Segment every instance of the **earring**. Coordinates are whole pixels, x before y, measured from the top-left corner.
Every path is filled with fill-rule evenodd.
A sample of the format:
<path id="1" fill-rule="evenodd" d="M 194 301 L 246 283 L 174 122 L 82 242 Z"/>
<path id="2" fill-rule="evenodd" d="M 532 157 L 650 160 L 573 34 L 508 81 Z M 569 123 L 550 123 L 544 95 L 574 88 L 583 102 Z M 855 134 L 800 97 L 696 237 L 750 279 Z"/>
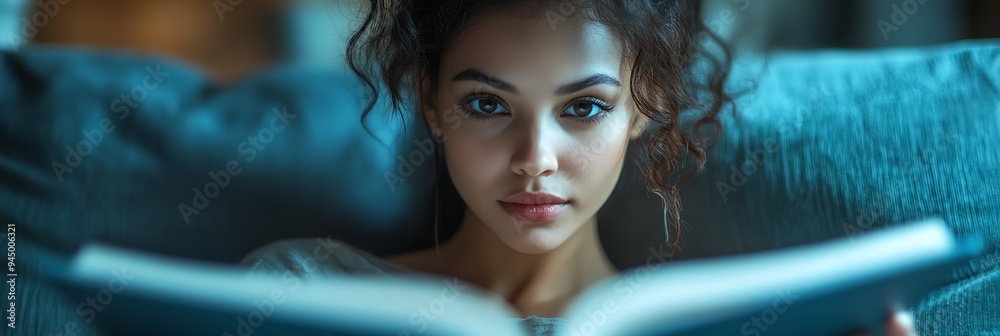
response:
<path id="1" fill-rule="evenodd" d="M 443 138 L 443 132 L 438 128 L 436 128 L 431 131 L 432 135 L 436 141 L 437 142 L 439 143 L 442 142 Z"/>
<path id="2" fill-rule="evenodd" d="M 439 211 L 440 206 L 439 201 L 439 197 L 438 186 L 439 182 L 435 182 L 434 199 L 435 203 L 434 210 L 434 228 L 433 232 L 436 250 L 439 252 L 439 235 L 438 233 L 439 229 L 439 221 L 440 223 L 439 216 L 440 216 Z"/>
<path id="3" fill-rule="evenodd" d="M 440 254 L 439 245 L 439 231 L 441 211 L 440 210 L 440 198 L 441 180 L 442 176 L 441 169 L 442 162 L 439 151 L 435 150 L 434 153 L 435 163 L 434 202 L 434 232 L 433 230 L 435 245 L 435 249 L 439 255 Z M 441 131 L 436 129 L 431 133 L 434 133 L 435 139 L 438 139 L 437 143 L 440 145 L 440 138 L 438 135 Z"/>
<path id="4" fill-rule="evenodd" d="M 667 220 L 667 206 L 665 197 L 659 189 L 653 189 L 652 192 L 656 194 L 661 200 L 662 207 L 663 211 L 663 223 L 665 234 L 665 242 L 668 246 L 670 244 L 669 227 Z"/>

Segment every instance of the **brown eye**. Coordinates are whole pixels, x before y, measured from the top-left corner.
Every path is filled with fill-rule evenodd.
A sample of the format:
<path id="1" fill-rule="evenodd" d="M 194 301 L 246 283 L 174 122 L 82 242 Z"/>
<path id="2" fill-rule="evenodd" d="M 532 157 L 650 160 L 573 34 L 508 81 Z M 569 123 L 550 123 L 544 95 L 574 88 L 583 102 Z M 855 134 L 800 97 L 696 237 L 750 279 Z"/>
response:
<path id="1" fill-rule="evenodd" d="M 459 100 L 457 103 L 461 111 L 471 118 L 478 120 L 489 120 L 496 118 L 510 115 L 509 111 L 500 98 L 494 95 L 486 93 L 476 93 Z"/>
<path id="2" fill-rule="evenodd" d="M 589 118 L 594 116 L 602 112 L 602 108 L 593 102 L 582 101 L 573 104 L 568 108 L 567 108 L 566 112 L 571 115 L 583 118 Z"/>
<path id="3" fill-rule="evenodd" d="M 571 116 L 576 121 L 587 124 L 597 123 L 603 121 L 612 110 L 614 106 L 611 106 L 602 100 L 592 97 L 586 97 L 572 103 L 563 110 L 565 114 Z"/>
<path id="4" fill-rule="evenodd" d="M 478 102 L 479 108 L 478 110 L 482 111 L 484 113 L 493 113 L 496 109 L 498 104 L 494 101 L 486 99 L 479 99 L 481 100 L 477 100 L 474 102 Z"/>
<path id="5" fill-rule="evenodd" d="M 468 102 L 467 105 L 470 109 L 476 113 L 485 114 L 494 114 L 507 112 L 505 108 L 499 104 L 496 100 L 488 98 L 478 98 Z"/>
<path id="6" fill-rule="evenodd" d="M 596 105 L 592 103 L 580 102 L 573 105 L 574 110 L 573 114 L 581 116 L 589 116 L 595 109 Z"/>

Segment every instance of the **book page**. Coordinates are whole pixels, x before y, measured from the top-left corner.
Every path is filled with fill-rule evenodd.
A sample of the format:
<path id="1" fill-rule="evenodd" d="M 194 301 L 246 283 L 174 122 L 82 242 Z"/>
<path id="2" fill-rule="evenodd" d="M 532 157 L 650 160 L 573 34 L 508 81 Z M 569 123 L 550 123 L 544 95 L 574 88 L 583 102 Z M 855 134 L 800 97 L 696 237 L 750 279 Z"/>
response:
<path id="1" fill-rule="evenodd" d="M 454 279 L 410 278 L 400 280 L 384 277 L 354 275 L 306 282 L 292 275 L 270 275 L 250 274 L 237 267 L 176 259 L 101 245 L 88 245 L 79 252 L 72 262 L 67 280 L 87 294 L 107 287 L 109 278 L 125 278 L 127 282 L 123 289 L 113 297 L 116 302 L 98 315 L 102 324 L 119 331 L 128 330 L 144 334 L 301 335 L 357 332 L 393 335 L 470 335 L 495 332 L 504 335 L 522 335 L 525 331 L 515 322 L 513 310 L 472 286 L 462 285 Z"/>
<path id="2" fill-rule="evenodd" d="M 624 272 L 619 276 L 599 283 L 581 295 L 566 312 L 565 335 L 638 335 L 641 330 L 654 327 L 658 330 L 679 332 L 692 327 L 747 316 L 748 322 L 726 331 L 736 334 L 775 334 L 766 323 L 752 323 L 752 315 L 770 309 L 774 312 L 796 308 L 797 303 L 832 293 L 838 289 L 858 285 L 887 274 L 911 270 L 946 259 L 955 253 L 956 243 L 943 222 L 933 219 L 896 228 L 823 243 L 754 254 L 640 267 Z"/>

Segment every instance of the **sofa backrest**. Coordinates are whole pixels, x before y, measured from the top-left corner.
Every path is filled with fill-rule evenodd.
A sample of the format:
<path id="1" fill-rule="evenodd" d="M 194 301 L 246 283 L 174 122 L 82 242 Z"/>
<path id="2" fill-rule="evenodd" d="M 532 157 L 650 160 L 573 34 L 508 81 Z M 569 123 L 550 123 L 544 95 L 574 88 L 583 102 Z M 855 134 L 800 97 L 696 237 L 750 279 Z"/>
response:
<path id="1" fill-rule="evenodd" d="M 37 246 L 70 248 L 86 241 L 99 241 L 185 257 L 231 262 L 267 242 L 290 237 L 334 237 L 381 255 L 431 246 L 434 164 L 424 144 L 430 138 L 420 118 L 391 119 L 376 113 L 369 120 L 376 137 L 369 136 L 359 124 L 362 94 L 355 78 L 344 72 L 296 66 L 276 67 L 228 87 L 216 87 L 194 68 L 170 60 L 108 52 L 33 47 L 0 55 L 0 217 L 23 232 L 20 276 L 26 283 L 24 299 L 43 309 L 25 311 L 27 327 L 49 335 L 64 331 L 71 323 L 88 324 L 76 308 L 82 298 L 63 298 L 38 279 Z M 792 246 L 864 232 L 928 216 L 941 216 L 958 232 L 986 235 L 991 253 L 956 274 L 956 278 L 977 276 L 997 267 L 1000 208 L 1000 51 L 997 41 L 980 41 L 925 48 L 878 51 L 784 53 L 763 66 L 750 60 L 734 74 L 733 89 L 757 86 L 739 99 L 740 120 L 725 118 L 726 130 L 700 176 L 682 189 L 683 248 L 675 259 L 690 259 Z M 640 173 L 629 163 L 612 197 L 599 214 L 601 238 L 612 261 L 622 269 L 643 264 L 664 243 L 661 201 L 643 190 Z"/>
<path id="2" fill-rule="evenodd" d="M 940 216 L 960 234 L 981 234 L 995 254 L 1000 246 L 1000 90 L 1000 42 L 986 39 L 931 47 L 860 51 L 787 52 L 775 55 L 765 64 L 745 60 L 736 66 L 731 85 L 733 91 L 750 90 L 738 98 L 739 118 L 724 117 L 725 133 L 712 153 L 700 176 L 682 188 L 683 250 L 676 256 L 685 259 L 758 251 L 848 236 L 927 217 Z M 621 224 L 653 227 L 662 215 L 645 210 L 660 202 L 658 198 L 641 196 L 636 190 L 637 173 L 627 171 L 622 188 L 629 187 L 616 207 L 635 208 L 638 213 L 614 213 L 627 219 Z M 641 260 L 642 250 L 661 241 L 652 230 L 645 236 L 625 231 L 631 241 L 615 247 L 633 251 L 622 260 Z M 635 244 L 635 239 L 646 239 L 645 244 Z"/>

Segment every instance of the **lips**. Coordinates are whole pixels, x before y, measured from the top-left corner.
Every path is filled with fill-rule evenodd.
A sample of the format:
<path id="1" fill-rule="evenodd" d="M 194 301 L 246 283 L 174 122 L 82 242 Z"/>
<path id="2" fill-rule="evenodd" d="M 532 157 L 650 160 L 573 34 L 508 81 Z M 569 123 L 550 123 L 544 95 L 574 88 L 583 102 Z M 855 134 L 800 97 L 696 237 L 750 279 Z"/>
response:
<path id="1" fill-rule="evenodd" d="M 566 199 L 547 193 L 538 193 L 523 192 L 509 196 L 499 202 L 504 211 L 516 219 L 523 222 L 539 223 L 552 221 L 568 208 L 569 203 Z"/>
<path id="2" fill-rule="evenodd" d="M 545 193 L 521 192 L 510 196 L 500 201 L 508 203 L 526 204 L 530 205 L 535 204 L 556 204 L 567 203 L 567 200 L 551 194 Z"/>

